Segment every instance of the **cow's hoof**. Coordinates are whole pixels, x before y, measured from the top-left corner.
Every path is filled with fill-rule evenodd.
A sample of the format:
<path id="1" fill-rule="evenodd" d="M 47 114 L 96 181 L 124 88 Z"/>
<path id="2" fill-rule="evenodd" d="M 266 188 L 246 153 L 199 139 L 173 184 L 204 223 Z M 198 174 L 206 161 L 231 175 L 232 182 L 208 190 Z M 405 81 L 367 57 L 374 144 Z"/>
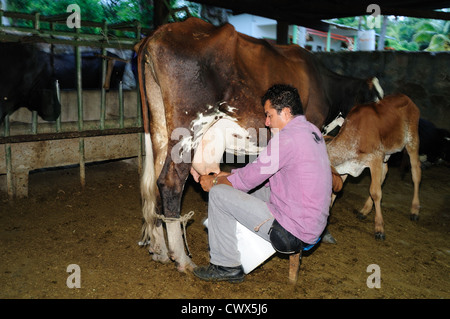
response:
<path id="1" fill-rule="evenodd" d="M 419 219 L 419 215 L 415 214 L 411 214 L 410 216 L 410 220 L 413 221 L 418 221 Z"/>
<path id="2" fill-rule="evenodd" d="M 176 267 L 179 272 L 183 272 L 184 273 L 188 271 L 191 272 L 196 268 L 196 265 L 191 261 L 193 260 L 189 260 L 189 261 L 183 264 L 176 262 Z"/>
<path id="3" fill-rule="evenodd" d="M 335 239 L 327 229 L 326 229 L 323 234 L 322 237 L 323 235 L 322 240 L 322 242 L 332 244 L 336 244 L 336 240 Z"/>
<path id="4" fill-rule="evenodd" d="M 367 216 L 356 210 L 354 210 L 354 214 L 355 213 L 357 218 L 360 220 L 364 220 L 368 217 Z"/>
<path id="5" fill-rule="evenodd" d="M 378 240 L 384 241 L 385 239 L 385 233 L 381 232 L 376 232 L 375 235 L 375 239 Z"/>
<path id="6" fill-rule="evenodd" d="M 150 251 L 150 253 L 152 256 L 152 260 L 155 261 L 160 262 L 164 264 L 166 264 L 170 262 L 171 261 L 169 257 L 167 255 L 152 253 Z"/>

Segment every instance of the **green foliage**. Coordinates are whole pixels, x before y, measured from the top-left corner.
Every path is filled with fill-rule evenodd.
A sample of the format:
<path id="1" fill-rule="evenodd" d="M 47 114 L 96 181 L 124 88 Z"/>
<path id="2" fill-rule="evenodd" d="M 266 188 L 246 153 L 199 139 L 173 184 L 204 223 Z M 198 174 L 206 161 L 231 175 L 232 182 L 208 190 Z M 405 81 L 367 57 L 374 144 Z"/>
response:
<path id="1" fill-rule="evenodd" d="M 450 21 L 426 19 L 403 17 L 399 17 L 389 16 L 387 20 L 386 37 L 385 46 L 396 50 L 413 51 L 450 51 Z M 360 28 L 363 30 L 368 30 L 367 21 L 367 16 L 362 17 L 357 17 L 333 19 L 330 21 L 337 23 L 353 27 Z M 376 33 L 380 33 L 380 28 L 375 28 Z"/>
<path id="2" fill-rule="evenodd" d="M 76 4 L 80 6 L 81 12 L 81 20 L 100 22 L 105 21 L 109 23 L 129 22 L 135 20 L 140 21 L 143 27 L 151 27 L 153 19 L 153 6 L 151 0 L 8 0 L 8 11 L 13 11 L 27 13 L 40 13 L 41 15 L 48 16 L 64 14 L 69 4 Z"/>

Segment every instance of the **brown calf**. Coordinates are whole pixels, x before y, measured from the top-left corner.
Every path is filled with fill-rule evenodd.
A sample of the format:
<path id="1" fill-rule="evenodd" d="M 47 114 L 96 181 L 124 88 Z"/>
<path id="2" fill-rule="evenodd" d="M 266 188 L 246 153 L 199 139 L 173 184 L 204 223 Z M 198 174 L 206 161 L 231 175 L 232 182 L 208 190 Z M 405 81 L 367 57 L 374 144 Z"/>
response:
<path id="1" fill-rule="evenodd" d="M 420 206 L 419 199 L 419 186 L 421 178 L 421 171 L 418 152 L 419 148 L 418 125 L 420 114 L 418 107 L 404 94 L 387 96 L 378 102 L 355 106 L 349 113 L 337 136 L 329 139 L 327 146 L 331 164 L 341 176 L 344 182 L 348 174 L 357 177 L 366 167 L 370 168 L 371 176 L 370 195 L 362 209 L 358 212 L 358 217 L 363 219 L 370 213 L 375 203 L 375 238 L 385 240 L 384 224 L 381 209 L 381 201 L 382 195 L 381 186 L 388 170 L 387 160 L 391 154 L 401 151 L 405 146 L 409 155 L 411 164 L 412 178 L 414 185 L 414 194 L 411 209 L 411 220 L 418 220 Z M 335 199 L 335 195 L 333 195 L 331 206 Z"/>

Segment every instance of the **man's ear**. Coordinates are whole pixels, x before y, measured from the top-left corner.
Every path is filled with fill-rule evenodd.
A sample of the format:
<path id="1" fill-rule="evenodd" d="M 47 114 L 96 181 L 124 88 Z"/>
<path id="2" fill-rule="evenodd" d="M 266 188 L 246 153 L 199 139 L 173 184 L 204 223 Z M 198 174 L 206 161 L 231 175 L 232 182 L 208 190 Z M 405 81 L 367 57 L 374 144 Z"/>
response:
<path id="1" fill-rule="evenodd" d="M 283 112 L 285 113 L 285 117 L 288 118 L 289 118 L 293 116 L 289 107 L 285 107 L 282 109 L 282 113 Z"/>

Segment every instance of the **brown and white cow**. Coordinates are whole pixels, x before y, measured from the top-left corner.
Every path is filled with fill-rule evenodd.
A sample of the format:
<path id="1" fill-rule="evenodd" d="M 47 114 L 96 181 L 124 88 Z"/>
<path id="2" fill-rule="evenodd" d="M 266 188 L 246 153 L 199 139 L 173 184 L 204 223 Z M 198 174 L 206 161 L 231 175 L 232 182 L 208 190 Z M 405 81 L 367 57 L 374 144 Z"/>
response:
<path id="1" fill-rule="evenodd" d="M 182 22 L 163 25 L 137 45 L 139 81 L 142 101 L 146 151 L 147 155 L 141 186 L 144 219 L 143 232 L 143 242 L 150 240 L 150 250 L 154 260 L 165 262 L 170 258 L 176 262 L 179 270 L 191 269 L 194 265 L 184 251 L 180 223 L 172 221 L 166 224 L 168 234 L 169 250 L 164 240 L 161 214 L 168 218 L 179 218 L 181 198 L 190 170 L 195 177 L 217 171 L 224 152 L 237 154 L 258 154 L 261 146 L 258 142 L 265 131 L 265 118 L 260 99 L 269 87 L 277 83 L 289 84 L 297 88 L 301 97 L 306 118 L 320 128 L 325 124 L 327 118 L 334 118 L 340 111 L 346 114 L 353 105 L 375 100 L 380 94 L 372 78 L 364 80 L 341 76 L 326 70 L 311 53 L 297 46 L 279 46 L 238 33 L 229 23 L 218 28 L 195 17 Z M 197 149 L 206 142 L 215 147 L 207 148 Z"/>
<path id="2" fill-rule="evenodd" d="M 365 168 L 369 167 L 371 175 L 370 195 L 365 204 L 358 214 L 358 218 L 366 218 L 375 203 L 375 239 L 385 239 L 384 225 L 381 208 L 381 202 L 382 194 L 381 187 L 388 170 L 387 161 L 390 155 L 406 148 L 410 158 L 412 178 L 414 185 L 414 194 L 411 209 L 411 220 L 418 220 L 420 206 L 419 199 L 419 186 L 421 178 L 421 171 L 419 157 L 419 146 L 418 125 L 420 114 L 418 107 L 405 95 L 400 94 L 396 95 L 390 95 L 377 102 L 355 106 L 348 114 L 339 132 L 335 137 L 328 140 L 327 147 L 331 164 L 342 177 L 344 181 L 349 174 L 355 177 L 359 176 Z M 331 206 L 336 196 L 333 194 Z"/>

